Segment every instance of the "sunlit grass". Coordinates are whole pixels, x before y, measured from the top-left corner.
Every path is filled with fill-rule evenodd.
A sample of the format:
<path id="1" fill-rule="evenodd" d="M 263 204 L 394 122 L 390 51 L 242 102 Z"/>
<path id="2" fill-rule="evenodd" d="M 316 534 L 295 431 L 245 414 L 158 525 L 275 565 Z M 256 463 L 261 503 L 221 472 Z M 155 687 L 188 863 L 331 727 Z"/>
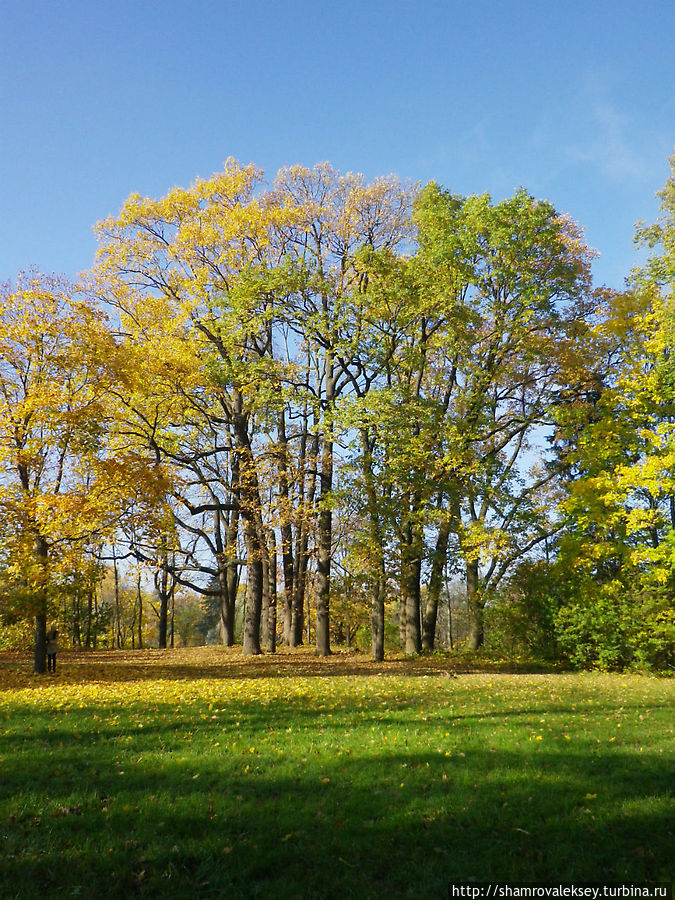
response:
<path id="1" fill-rule="evenodd" d="M 56 679 L 23 675 L 19 659 L 0 668 L 6 688 L 0 691 L 0 897 L 79 896 L 372 897 L 393 896 L 446 897 L 449 881 L 486 880 L 664 881 L 672 878 L 673 817 L 674 682 L 637 676 L 464 674 L 452 679 L 428 663 L 370 666 L 354 657 L 322 663 L 306 655 L 247 661 L 229 651 L 63 657 Z"/>

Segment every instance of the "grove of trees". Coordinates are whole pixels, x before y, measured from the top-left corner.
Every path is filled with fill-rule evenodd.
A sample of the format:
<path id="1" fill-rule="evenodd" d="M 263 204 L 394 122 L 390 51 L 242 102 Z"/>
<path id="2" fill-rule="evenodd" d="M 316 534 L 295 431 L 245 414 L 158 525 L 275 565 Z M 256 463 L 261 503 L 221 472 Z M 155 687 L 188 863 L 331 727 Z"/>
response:
<path id="1" fill-rule="evenodd" d="M 98 224 L 99 251 L 93 265 L 76 283 L 30 271 L 3 287 L 0 335 L 0 634 L 19 634 L 32 622 L 35 672 L 44 672 L 46 622 L 57 617 L 67 641 L 92 647 L 103 633 L 143 646 L 151 606 L 160 648 L 170 643 L 176 595 L 196 597 L 226 645 L 240 636 L 246 655 L 313 641 L 319 655 L 369 629 L 373 658 L 383 660 L 387 642 L 398 641 L 408 655 L 432 650 L 452 632 L 450 597 L 462 592 L 465 646 L 564 659 L 577 666 L 669 668 L 675 663 L 675 156 L 656 225 L 639 227 L 637 239 L 651 249 L 647 264 L 633 271 L 623 292 L 592 285 L 592 254 L 573 220 L 521 189 L 505 201 L 453 194 L 433 182 L 420 189 L 391 176 L 370 181 L 323 165 L 282 169 L 269 186 L 258 169 L 228 160 L 222 172 L 156 199 L 131 195 L 118 214 Z M 183 600 L 183 627 L 195 610 Z"/>

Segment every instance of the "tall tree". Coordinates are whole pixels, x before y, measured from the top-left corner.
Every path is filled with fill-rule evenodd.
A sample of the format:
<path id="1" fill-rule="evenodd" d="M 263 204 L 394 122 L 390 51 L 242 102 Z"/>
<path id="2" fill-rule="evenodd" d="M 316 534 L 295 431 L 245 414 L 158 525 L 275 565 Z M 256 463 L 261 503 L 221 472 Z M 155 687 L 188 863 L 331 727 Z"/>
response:
<path id="1" fill-rule="evenodd" d="M 675 664 L 675 617 L 672 600 L 675 581 L 675 424 L 673 348 L 675 344 L 675 160 L 673 156 L 670 177 L 661 195 L 661 215 L 655 225 L 638 227 L 637 240 L 653 250 L 646 264 L 632 272 L 625 294 L 608 295 L 595 317 L 594 338 L 605 363 L 575 411 L 560 416 L 560 452 L 570 474 L 563 509 L 569 526 L 561 542 L 559 567 L 565 569 L 570 586 L 557 619 L 559 640 L 570 657 L 579 664 L 618 667 L 638 658 L 640 662 L 662 667 Z"/>
<path id="2" fill-rule="evenodd" d="M 325 655 L 330 652 L 330 575 L 331 570 L 336 434 L 339 400 L 361 380 L 364 372 L 360 339 L 362 322 L 359 298 L 366 285 L 364 269 L 359 260 L 359 252 L 366 248 L 371 251 L 392 250 L 410 238 L 409 217 L 412 189 L 393 177 L 378 179 L 367 185 L 361 175 L 341 175 L 326 163 L 310 169 L 298 166 L 282 170 L 276 178 L 274 196 L 298 214 L 293 222 L 281 223 L 286 252 L 305 277 L 298 285 L 286 310 L 286 321 L 314 358 L 310 360 L 316 376 L 312 399 L 316 422 L 313 437 L 318 473 L 316 639 L 317 654 Z"/>
<path id="3" fill-rule="evenodd" d="M 273 237 L 282 222 L 292 219 L 292 213 L 256 195 L 262 176 L 258 170 L 229 160 L 223 172 L 184 189 L 176 188 L 159 200 L 131 196 L 119 214 L 98 225 L 101 242 L 96 272 L 101 293 L 120 310 L 123 332 L 159 365 L 179 362 L 187 388 L 194 388 L 201 396 L 202 427 L 209 428 L 230 443 L 230 453 L 236 457 L 237 483 L 219 486 L 237 496 L 214 500 L 214 490 L 204 484 L 205 502 L 198 505 L 200 512 L 211 505 L 216 513 L 237 505 L 245 544 L 248 588 L 244 634 L 244 653 L 260 653 L 260 621 L 265 587 L 264 570 L 268 553 L 254 432 L 255 415 L 264 413 L 273 398 L 275 381 L 270 327 L 272 303 L 279 289 Z"/>
<path id="4" fill-rule="evenodd" d="M 97 455 L 103 429 L 102 397 L 106 375 L 100 352 L 103 332 L 101 314 L 76 287 L 62 279 L 31 273 L 20 277 L 15 287 L 3 286 L 0 316 L 0 460 L 3 476 L 0 486 L 0 517 L 11 571 L 22 583 L 27 602 L 26 611 L 35 617 L 34 670 L 42 674 L 46 669 L 46 617 L 55 612 L 51 600 L 62 575 L 79 569 L 79 560 L 96 530 L 104 530 L 111 517 Z"/>
<path id="5" fill-rule="evenodd" d="M 537 492 L 551 481 L 551 472 L 528 470 L 527 455 L 534 438 L 553 423 L 551 411 L 566 371 L 567 357 L 579 316 L 590 293 L 590 255 L 576 226 L 546 202 L 536 200 L 523 191 L 497 204 L 486 195 L 466 198 L 455 196 L 432 184 L 424 188 L 416 207 L 419 247 L 416 264 L 419 291 L 425 305 L 445 317 L 434 366 L 429 368 L 436 379 L 442 371 L 446 386 L 444 421 L 441 430 L 444 493 L 450 503 L 447 514 L 455 524 L 458 549 L 464 560 L 470 621 L 469 646 L 479 647 L 483 639 L 482 613 L 490 591 L 512 562 L 547 536 L 546 523 L 537 524 Z M 438 540 L 446 542 L 441 528 Z"/>

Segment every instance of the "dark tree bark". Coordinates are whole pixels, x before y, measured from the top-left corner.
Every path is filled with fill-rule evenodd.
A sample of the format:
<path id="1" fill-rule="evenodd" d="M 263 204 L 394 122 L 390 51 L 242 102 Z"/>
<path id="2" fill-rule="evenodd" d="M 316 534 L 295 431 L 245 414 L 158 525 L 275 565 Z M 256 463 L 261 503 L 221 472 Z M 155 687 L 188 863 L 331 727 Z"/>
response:
<path id="1" fill-rule="evenodd" d="M 436 628 L 439 603 L 446 557 L 451 525 L 448 517 L 444 517 L 441 522 L 432 561 L 432 565 L 423 622 L 422 649 L 426 651 L 433 651 L 435 644 Z"/>
<path id="2" fill-rule="evenodd" d="M 75 576 L 72 587 L 73 592 L 72 601 L 72 645 L 81 648 L 82 644 L 81 604 L 82 597 L 83 583 Z"/>
<path id="3" fill-rule="evenodd" d="M 121 648 L 122 644 L 121 625 L 120 602 L 119 574 L 115 544 L 112 544 L 113 564 L 114 586 L 114 615 L 112 641 L 113 647 Z"/>
<path id="4" fill-rule="evenodd" d="M 316 651 L 318 655 L 325 656 L 331 654 L 330 643 L 330 576 L 332 553 L 332 511 L 323 504 L 319 511 L 318 528 L 318 541 L 316 587 Z M 321 499 L 328 496 L 332 482 L 332 459 L 328 463 L 325 458 L 321 476 L 322 486 Z M 330 465 L 330 469 L 324 467 Z"/>
<path id="5" fill-rule="evenodd" d="M 263 617 L 263 642 L 265 649 L 268 653 L 274 653 L 276 649 L 277 589 L 277 555 L 276 536 L 273 529 L 270 529 L 268 540 L 268 554 L 265 574 L 267 579 L 266 604 Z"/>
<path id="6" fill-rule="evenodd" d="M 170 646 L 172 650 L 174 648 L 175 628 L 175 601 L 176 581 L 174 577 L 172 579 L 170 589 Z M 174 552 L 172 567 L 172 572 L 175 572 L 175 554 Z"/>
<path id="7" fill-rule="evenodd" d="M 91 647 L 93 623 L 95 594 L 96 588 L 94 583 L 89 585 L 87 593 L 87 615 L 85 633 L 85 649 L 89 650 Z"/>
<path id="8" fill-rule="evenodd" d="M 44 674 L 47 670 L 46 647 L 47 615 L 47 598 L 46 594 L 48 574 L 48 548 L 47 541 L 38 533 L 35 547 L 38 564 L 42 574 L 35 619 L 34 668 L 35 674 Z"/>
<path id="9" fill-rule="evenodd" d="M 466 567 L 466 584 L 467 608 L 469 620 L 469 628 L 467 645 L 470 650 L 478 650 L 484 643 L 484 602 L 479 587 L 479 569 L 477 561 L 469 561 Z"/>
<path id="10" fill-rule="evenodd" d="M 155 586 L 158 594 L 159 602 L 158 625 L 158 648 L 163 650 L 167 648 L 170 590 L 169 581 L 169 564 L 168 555 L 165 542 L 163 540 L 161 550 L 161 554 L 160 567 L 155 574 Z"/>
<path id="11" fill-rule="evenodd" d="M 138 645 L 139 649 L 143 649 L 143 635 L 142 631 L 143 623 L 143 603 L 141 585 L 141 576 L 139 571 L 137 579 L 138 618 L 138 628 L 137 632 L 138 638 Z"/>
<path id="12" fill-rule="evenodd" d="M 47 618 L 46 613 L 41 611 L 36 614 L 35 619 L 34 669 L 35 674 L 43 674 L 47 671 L 46 658 L 46 634 Z"/>
<path id="13" fill-rule="evenodd" d="M 259 486 L 245 416 L 238 415 L 233 418 L 233 429 L 235 441 L 235 448 L 239 458 L 239 493 L 241 504 L 242 527 L 247 556 L 247 599 L 244 622 L 243 651 L 245 655 L 256 655 L 261 652 L 260 641 L 260 628 L 264 589 L 263 559 L 265 552 L 259 526 L 260 516 L 260 499 Z"/>
<path id="14" fill-rule="evenodd" d="M 330 581 L 332 554 L 332 518 L 331 497 L 333 477 L 333 404 L 335 397 L 335 379 L 332 355 L 327 352 L 325 361 L 326 393 L 323 427 L 317 543 L 316 616 L 316 651 L 319 656 L 330 655 Z"/>

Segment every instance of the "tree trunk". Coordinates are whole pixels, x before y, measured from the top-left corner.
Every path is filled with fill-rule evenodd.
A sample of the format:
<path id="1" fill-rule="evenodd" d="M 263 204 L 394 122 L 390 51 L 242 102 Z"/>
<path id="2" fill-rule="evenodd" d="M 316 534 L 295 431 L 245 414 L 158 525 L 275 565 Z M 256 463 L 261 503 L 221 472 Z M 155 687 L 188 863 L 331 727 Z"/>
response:
<path id="1" fill-rule="evenodd" d="M 409 655 L 414 655 L 421 652 L 420 601 L 421 560 L 422 542 L 417 527 L 410 521 L 407 526 L 404 540 L 401 550 L 402 579 L 401 580 L 402 604 L 405 620 L 405 652 Z"/>
<path id="2" fill-rule="evenodd" d="M 260 641 L 260 627 L 263 601 L 264 585 L 263 563 L 264 549 L 259 527 L 260 501 L 259 488 L 246 421 L 244 415 L 236 415 L 233 424 L 236 451 L 239 459 L 239 492 L 241 507 L 242 527 L 247 556 L 247 600 L 244 620 L 243 649 L 244 655 L 256 655 L 261 652 Z"/>
<path id="3" fill-rule="evenodd" d="M 220 629 L 223 645 L 233 646 L 235 642 L 235 608 L 239 577 L 239 571 L 236 561 L 236 546 L 239 523 L 239 511 L 235 508 L 225 518 L 223 535 L 223 513 L 219 508 L 214 514 L 214 534 L 216 549 L 218 590 L 219 594 Z M 235 507 L 238 500 L 238 456 L 233 453 L 231 461 L 231 479 L 230 488 Z"/>
<path id="4" fill-rule="evenodd" d="M 87 615 L 85 635 L 85 649 L 89 650 L 91 647 L 92 629 L 93 623 L 94 603 L 96 587 L 94 583 L 91 583 L 88 589 L 87 600 Z"/>
<path id="5" fill-rule="evenodd" d="M 247 587 L 246 604 L 244 618 L 243 651 L 244 655 L 256 655 L 261 653 L 260 640 L 260 625 L 262 609 L 263 587 L 263 567 L 256 528 L 251 528 L 244 515 L 243 531 L 247 552 Z"/>
<path id="6" fill-rule="evenodd" d="M 454 650 L 453 635 L 453 626 L 452 603 L 450 592 L 447 583 L 447 576 L 445 580 L 447 603 L 447 634 L 448 646 L 450 650 Z"/>
<path id="7" fill-rule="evenodd" d="M 235 606 L 234 601 L 236 594 L 236 588 L 234 594 L 230 594 L 228 576 L 228 568 L 227 564 L 223 565 L 219 560 L 218 571 L 219 609 L 220 613 L 221 632 L 223 644 L 227 646 L 233 646 L 235 641 L 234 618 Z"/>
<path id="8" fill-rule="evenodd" d="M 34 673 L 39 674 L 43 674 L 47 671 L 46 658 L 46 645 L 47 617 L 45 612 L 38 612 L 35 617 L 35 633 L 34 656 Z"/>
<path id="9" fill-rule="evenodd" d="M 112 545 L 113 561 L 114 587 L 114 611 L 113 634 L 113 647 L 120 649 L 122 645 L 121 622 L 120 600 L 119 577 L 119 572 L 117 563 L 116 550 L 114 541 Z"/>
<path id="10" fill-rule="evenodd" d="M 175 600 L 176 582 L 175 577 L 172 576 L 170 591 L 170 648 L 174 649 L 175 625 Z M 175 553 L 174 551 L 172 565 L 174 573 L 175 571 Z"/>
<path id="11" fill-rule="evenodd" d="M 81 650 L 82 644 L 81 607 L 82 593 L 82 585 L 87 582 L 76 577 L 73 584 L 72 613 L 72 645 Z"/>
<path id="12" fill-rule="evenodd" d="M 374 661 L 384 661 L 385 606 L 384 601 L 384 580 L 377 579 L 373 588 L 371 618 L 372 642 L 372 654 Z"/>
<path id="13" fill-rule="evenodd" d="M 469 629 L 467 643 L 468 648 L 475 651 L 483 645 L 484 637 L 484 601 L 479 588 L 479 574 L 478 561 L 467 562 L 466 571 L 467 608 L 469 623 Z"/>
<path id="14" fill-rule="evenodd" d="M 139 649 L 143 649 L 143 635 L 142 631 L 143 623 L 143 604 L 141 584 L 141 576 L 139 571 L 137 579 L 138 616 L 138 645 Z"/>
<path id="15" fill-rule="evenodd" d="M 307 525 L 303 522 L 301 529 L 300 539 L 295 558 L 294 581 L 294 590 L 291 621 L 291 629 L 289 646 L 294 647 L 303 645 L 304 608 L 308 561 L 308 532 Z"/>
<path id="16" fill-rule="evenodd" d="M 322 505 L 319 512 L 318 529 L 318 544 L 316 590 L 316 651 L 318 655 L 325 656 L 331 654 L 330 645 L 330 575 L 332 552 L 332 512 L 327 505 Z M 332 467 L 329 474 L 322 466 L 322 498 L 328 494 L 332 480 Z M 332 458 L 329 464 L 324 456 L 324 464 L 332 466 Z M 330 452 L 332 457 L 332 447 Z"/>
<path id="17" fill-rule="evenodd" d="M 35 619 L 34 668 L 35 674 L 44 674 L 47 670 L 46 647 L 47 615 L 48 558 L 48 546 L 46 541 L 39 533 L 36 538 L 36 554 L 41 574 Z"/>
<path id="18" fill-rule="evenodd" d="M 397 615 L 398 637 L 399 646 L 402 650 L 405 648 L 406 634 L 406 624 L 405 601 L 402 590 L 402 588 L 397 603 Z"/>
<path id="19" fill-rule="evenodd" d="M 330 655 L 330 575 L 332 556 L 332 517 L 331 498 L 333 474 L 333 404 L 335 393 L 335 384 L 332 355 L 328 352 L 325 362 L 326 386 L 326 405 L 323 424 L 323 440 L 321 464 L 317 548 L 316 611 L 316 651 L 319 656 Z"/>
<path id="20" fill-rule="evenodd" d="M 311 605 L 308 597 L 305 605 L 306 609 L 305 626 L 306 624 L 306 634 L 305 639 L 308 646 L 311 642 Z M 312 583 L 312 589 L 315 597 L 316 584 L 315 579 Z"/>
<path id="21" fill-rule="evenodd" d="M 274 653 L 276 649 L 276 622 L 277 590 L 276 586 L 277 576 L 277 557 L 276 536 L 274 530 L 270 529 L 268 542 L 269 548 L 266 569 L 267 586 L 266 597 L 266 605 L 263 620 L 263 643 L 267 653 Z"/>
<path id="22" fill-rule="evenodd" d="M 93 604 L 94 608 L 93 612 L 94 616 L 94 626 L 92 636 L 92 646 L 94 650 L 96 650 L 98 637 L 99 613 L 100 609 L 98 599 L 99 590 L 94 590 Z M 101 601 L 102 597 L 103 586 L 101 581 L 98 586 L 101 593 Z"/>
<path id="23" fill-rule="evenodd" d="M 270 576 L 270 560 L 268 544 L 268 537 L 262 522 L 262 518 L 259 514 L 256 518 L 256 528 L 258 533 L 261 550 L 262 574 L 261 623 L 261 635 L 262 645 L 266 645 L 267 641 L 267 634 L 268 620 L 272 603 Z"/>
<path id="24" fill-rule="evenodd" d="M 292 618 L 294 590 L 294 571 L 292 514 L 289 485 L 288 460 L 288 444 L 285 421 L 285 414 L 282 407 L 278 415 L 278 469 L 279 513 L 281 537 L 281 553 L 284 584 L 284 640 L 289 646 L 291 642 Z M 305 433 L 303 434 L 301 451 L 306 443 Z M 304 452 L 300 455 L 304 457 Z"/>
<path id="25" fill-rule="evenodd" d="M 155 584 L 159 598 L 158 635 L 158 649 L 166 649 L 167 645 L 169 596 L 170 594 L 168 582 L 168 555 L 164 539 L 162 539 L 160 568 L 155 577 Z"/>
<path id="26" fill-rule="evenodd" d="M 301 484 L 301 495 L 298 507 L 300 516 L 300 525 L 296 545 L 296 551 L 294 563 L 294 593 L 292 615 L 290 647 L 303 645 L 304 606 L 309 558 L 308 550 L 309 544 L 309 519 L 312 513 L 316 488 L 316 472 L 319 447 L 318 429 L 314 431 L 310 445 L 308 456 L 309 468 L 309 481 L 306 496 L 304 492 L 304 482 L 305 472 Z M 304 427 L 308 427 L 306 419 Z"/>
<path id="27" fill-rule="evenodd" d="M 405 607 L 406 635 L 405 652 L 409 655 L 414 655 L 421 652 L 420 605 L 420 592 L 421 560 L 419 559 L 410 560 L 407 567 L 405 594 Z"/>
<path id="28" fill-rule="evenodd" d="M 373 468 L 372 453 L 375 441 L 371 441 L 366 427 L 361 427 L 361 433 L 363 478 L 366 492 L 371 550 L 375 557 L 371 574 L 371 619 L 372 653 L 374 661 L 382 661 L 384 657 L 384 636 L 385 614 L 384 601 L 386 585 L 384 566 L 384 547 Z"/>
<path id="29" fill-rule="evenodd" d="M 436 547 L 432 559 L 432 565 L 424 614 L 422 642 L 422 650 L 429 651 L 434 650 L 438 608 L 443 578 L 443 572 L 446 562 L 448 544 L 450 532 L 450 517 L 444 516 L 441 522 L 437 538 Z"/>

